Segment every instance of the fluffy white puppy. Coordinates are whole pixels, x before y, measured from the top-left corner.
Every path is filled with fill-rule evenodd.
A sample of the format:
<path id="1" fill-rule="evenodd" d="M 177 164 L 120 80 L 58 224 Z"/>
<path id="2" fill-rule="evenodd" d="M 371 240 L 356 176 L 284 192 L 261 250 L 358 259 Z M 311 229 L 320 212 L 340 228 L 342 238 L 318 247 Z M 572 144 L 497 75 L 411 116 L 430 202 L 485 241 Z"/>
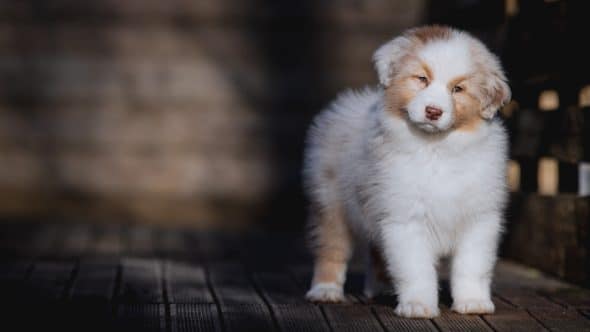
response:
<path id="1" fill-rule="evenodd" d="M 438 298 L 437 263 L 441 257 L 451 257 L 451 289 L 454 310 L 461 313 L 490 313 L 495 310 L 489 293 L 506 198 L 505 173 L 507 154 L 507 135 L 494 113 L 509 100 L 511 93 L 498 60 L 481 42 L 464 32 L 442 26 L 429 26 L 410 30 L 379 48 L 373 56 L 380 83 L 378 88 L 344 93 L 316 117 L 309 133 L 305 155 L 304 175 L 306 190 L 311 201 L 310 234 L 315 261 L 313 280 L 307 299 L 324 303 L 342 301 L 347 266 L 354 242 L 374 247 L 382 258 L 387 275 L 393 282 L 398 298 L 397 314 L 406 317 L 431 317 L 439 315 Z M 370 271 L 366 291 L 370 296 L 374 291 L 371 281 L 375 273 Z"/>

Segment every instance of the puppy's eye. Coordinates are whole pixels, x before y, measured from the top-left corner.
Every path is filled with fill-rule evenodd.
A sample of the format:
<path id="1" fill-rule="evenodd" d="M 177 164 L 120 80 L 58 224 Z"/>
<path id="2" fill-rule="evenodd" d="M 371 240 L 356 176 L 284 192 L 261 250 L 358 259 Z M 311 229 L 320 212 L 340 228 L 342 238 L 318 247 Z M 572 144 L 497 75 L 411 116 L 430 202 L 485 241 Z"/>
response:
<path id="1" fill-rule="evenodd" d="M 424 84 L 428 84 L 428 78 L 424 76 L 417 76 L 417 78 L 420 82 Z"/>
<path id="2" fill-rule="evenodd" d="M 453 93 L 459 93 L 463 91 L 464 90 L 463 87 L 462 87 L 458 85 L 456 86 L 454 86 L 452 90 Z"/>

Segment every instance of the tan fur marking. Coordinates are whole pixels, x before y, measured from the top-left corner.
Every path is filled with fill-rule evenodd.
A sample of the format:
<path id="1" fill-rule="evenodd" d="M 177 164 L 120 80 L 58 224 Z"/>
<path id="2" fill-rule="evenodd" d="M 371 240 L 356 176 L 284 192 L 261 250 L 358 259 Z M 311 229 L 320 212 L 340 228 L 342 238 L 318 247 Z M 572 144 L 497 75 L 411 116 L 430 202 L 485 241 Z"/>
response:
<path id="1" fill-rule="evenodd" d="M 429 81 L 433 79 L 433 74 L 431 68 L 425 62 L 421 61 L 421 65 L 426 74 L 426 75 L 429 80 Z"/>
<path id="2" fill-rule="evenodd" d="M 466 75 L 461 75 L 463 76 L 459 76 L 450 81 L 448 85 L 449 90 L 452 90 L 455 86 L 468 79 L 470 77 Z"/>
<path id="3" fill-rule="evenodd" d="M 504 105 L 504 102 L 507 97 L 504 90 L 500 88 L 502 87 L 497 85 L 494 88 L 494 94 L 492 99 L 492 103 L 493 105 L 497 105 L 498 108 Z"/>
<path id="4" fill-rule="evenodd" d="M 480 115 L 481 104 L 478 98 L 467 90 L 454 94 L 455 114 L 455 122 L 454 126 L 456 130 L 463 131 L 475 131 L 483 121 Z"/>
<path id="5" fill-rule="evenodd" d="M 453 34 L 453 30 L 448 27 L 441 26 L 437 25 L 429 26 L 417 29 L 414 31 L 413 35 L 421 41 L 421 42 L 426 43 L 436 40 L 441 40 L 450 39 Z"/>
<path id="6" fill-rule="evenodd" d="M 313 213 L 315 217 L 313 228 L 313 245 L 312 249 L 315 257 L 315 264 L 313 282 L 315 284 L 321 282 L 342 284 L 346 270 L 347 264 L 352 252 L 352 238 L 348 227 L 339 208 L 335 206 L 328 206 L 323 209 L 315 209 Z"/>
<path id="7" fill-rule="evenodd" d="M 412 80 L 415 78 L 409 77 L 405 77 L 407 78 L 398 79 L 393 82 L 390 86 L 386 88 L 384 92 L 385 100 L 385 108 L 393 114 L 399 117 L 404 117 L 404 110 L 406 106 L 415 96 L 416 92 L 406 87 L 408 80 Z"/>
<path id="8" fill-rule="evenodd" d="M 474 65 L 476 69 L 475 72 L 479 73 L 479 75 L 483 75 L 483 77 L 479 77 L 479 86 L 483 87 L 487 86 L 492 82 L 491 86 L 483 89 L 482 93 L 486 95 L 487 99 L 480 95 L 481 99 L 487 101 L 481 105 L 481 112 L 483 115 L 485 111 L 491 107 L 495 108 L 499 108 L 509 101 L 510 90 L 503 89 L 505 78 L 502 72 L 490 72 L 487 66 L 479 60 L 483 56 L 481 50 L 472 46 L 471 51 L 474 57 Z"/>
<path id="9" fill-rule="evenodd" d="M 322 283 L 328 283 L 343 284 L 343 276 L 346 271 L 346 263 L 338 262 L 334 262 L 327 260 L 317 260 L 315 263 L 313 279 L 313 284 Z"/>

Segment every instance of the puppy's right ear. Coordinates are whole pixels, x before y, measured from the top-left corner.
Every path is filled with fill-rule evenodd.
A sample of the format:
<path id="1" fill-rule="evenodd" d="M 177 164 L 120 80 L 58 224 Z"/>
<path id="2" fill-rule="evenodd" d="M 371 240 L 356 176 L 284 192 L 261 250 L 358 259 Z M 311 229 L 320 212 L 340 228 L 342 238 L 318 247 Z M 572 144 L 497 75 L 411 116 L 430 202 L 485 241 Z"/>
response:
<path id="1" fill-rule="evenodd" d="M 385 87 L 389 86 L 392 77 L 396 67 L 403 56 L 404 56 L 411 45 L 411 40 L 405 36 L 400 36 L 388 42 L 377 49 L 373 56 L 374 65 L 377 72 L 380 84 Z"/>

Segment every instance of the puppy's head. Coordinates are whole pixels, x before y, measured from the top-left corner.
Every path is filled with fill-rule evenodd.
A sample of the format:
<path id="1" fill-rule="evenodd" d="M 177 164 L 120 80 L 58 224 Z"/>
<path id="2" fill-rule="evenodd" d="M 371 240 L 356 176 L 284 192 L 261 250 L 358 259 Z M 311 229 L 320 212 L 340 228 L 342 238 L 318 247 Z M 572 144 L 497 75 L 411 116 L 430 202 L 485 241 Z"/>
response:
<path id="1" fill-rule="evenodd" d="M 415 126 L 427 132 L 435 133 L 451 130 L 473 130 L 483 121 L 491 119 L 500 107 L 510 100 L 511 92 L 506 82 L 506 78 L 498 60 L 482 43 L 466 33 L 446 27 L 436 26 L 428 26 L 410 30 L 380 47 L 374 54 L 374 61 L 381 85 L 385 88 L 386 106 L 393 114 L 405 117 Z"/>

